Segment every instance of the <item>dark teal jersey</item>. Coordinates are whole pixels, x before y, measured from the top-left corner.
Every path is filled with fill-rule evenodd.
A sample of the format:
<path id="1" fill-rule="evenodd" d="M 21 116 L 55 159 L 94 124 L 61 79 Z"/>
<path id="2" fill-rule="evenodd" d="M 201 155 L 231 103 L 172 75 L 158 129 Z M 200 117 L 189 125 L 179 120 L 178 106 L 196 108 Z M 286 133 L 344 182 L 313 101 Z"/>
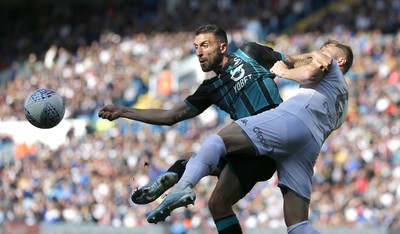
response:
<path id="1" fill-rule="evenodd" d="M 284 60 L 284 54 L 275 51 L 271 48 L 254 42 L 246 42 L 237 50 L 229 55 L 229 61 L 227 65 L 220 74 L 210 79 L 205 80 L 192 95 L 188 96 L 185 101 L 191 108 L 200 114 L 210 106 L 214 104 L 228 113 L 233 120 L 257 114 L 264 111 L 278 106 L 282 101 L 276 84 L 274 81 L 275 75 L 268 71 L 273 66 L 276 61 Z"/>

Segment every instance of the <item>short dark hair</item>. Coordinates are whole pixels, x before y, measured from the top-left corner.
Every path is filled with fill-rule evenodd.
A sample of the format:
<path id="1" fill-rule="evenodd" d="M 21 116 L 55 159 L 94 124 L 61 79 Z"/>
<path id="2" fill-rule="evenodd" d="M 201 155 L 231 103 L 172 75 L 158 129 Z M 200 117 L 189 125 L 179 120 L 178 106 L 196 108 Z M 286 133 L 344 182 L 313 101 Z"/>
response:
<path id="1" fill-rule="evenodd" d="M 197 28 L 195 32 L 196 37 L 198 34 L 211 33 L 221 42 L 227 43 L 228 42 L 227 35 L 225 31 L 225 30 L 214 24 L 206 24 L 208 25 L 203 25 Z"/>
<path id="2" fill-rule="evenodd" d="M 345 64 L 343 73 L 345 74 L 350 68 L 352 66 L 354 57 L 353 52 L 350 46 L 342 44 L 339 42 L 335 40 L 330 39 L 324 43 L 322 47 L 326 46 L 327 45 L 332 45 L 339 49 L 341 54 L 346 58 L 346 64 Z"/>

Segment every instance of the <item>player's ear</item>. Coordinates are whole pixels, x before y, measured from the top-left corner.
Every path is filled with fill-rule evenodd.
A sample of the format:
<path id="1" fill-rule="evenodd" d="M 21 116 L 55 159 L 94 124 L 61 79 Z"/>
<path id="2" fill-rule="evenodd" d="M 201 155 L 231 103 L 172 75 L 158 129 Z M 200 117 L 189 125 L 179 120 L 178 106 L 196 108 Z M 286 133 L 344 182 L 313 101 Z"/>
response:
<path id="1" fill-rule="evenodd" d="M 346 58 L 342 57 L 341 57 L 338 59 L 337 60 L 338 65 L 342 67 L 345 66 L 346 62 L 347 62 Z"/>
<path id="2" fill-rule="evenodd" d="M 345 74 L 347 71 L 346 65 L 347 61 L 348 60 L 344 57 L 340 57 L 336 60 L 339 66 L 339 67 L 343 74 Z"/>
<path id="3" fill-rule="evenodd" d="M 226 53 L 227 49 L 227 43 L 221 42 L 220 45 L 220 51 L 222 54 Z"/>

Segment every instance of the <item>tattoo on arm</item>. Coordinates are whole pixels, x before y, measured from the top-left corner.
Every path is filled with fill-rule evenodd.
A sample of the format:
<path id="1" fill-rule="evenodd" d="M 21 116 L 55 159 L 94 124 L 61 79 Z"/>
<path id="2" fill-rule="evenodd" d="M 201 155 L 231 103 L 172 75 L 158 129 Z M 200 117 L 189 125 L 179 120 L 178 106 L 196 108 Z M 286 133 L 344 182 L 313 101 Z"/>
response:
<path id="1" fill-rule="evenodd" d="M 185 108 L 179 113 L 174 117 L 174 121 L 178 122 L 183 120 L 191 118 L 197 115 L 190 107 L 187 107 Z"/>

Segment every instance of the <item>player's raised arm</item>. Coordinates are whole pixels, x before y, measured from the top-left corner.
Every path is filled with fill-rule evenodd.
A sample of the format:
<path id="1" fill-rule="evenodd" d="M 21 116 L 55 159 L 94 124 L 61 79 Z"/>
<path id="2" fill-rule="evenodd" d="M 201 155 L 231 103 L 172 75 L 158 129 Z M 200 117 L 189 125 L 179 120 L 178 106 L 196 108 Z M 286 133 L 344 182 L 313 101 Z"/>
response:
<path id="1" fill-rule="evenodd" d="M 307 65 L 302 66 L 300 67 L 289 69 L 287 65 L 282 61 L 277 61 L 274 65 L 270 70 L 271 72 L 280 77 L 292 80 L 297 82 L 302 83 L 310 81 L 312 82 L 316 82 L 323 78 L 325 74 L 325 70 L 321 68 L 313 62 Z"/>
<path id="2" fill-rule="evenodd" d="M 142 109 L 126 107 L 127 106 L 108 105 L 104 107 L 99 111 L 98 115 L 100 118 L 107 119 L 111 121 L 120 118 L 125 118 L 142 122 L 150 124 L 161 125 L 167 125 L 171 126 L 178 122 L 194 117 L 198 115 L 198 113 L 192 110 L 186 103 L 182 101 L 169 110 L 161 109 Z"/>
<path id="3" fill-rule="evenodd" d="M 330 67 L 332 63 L 332 59 L 328 56 L 327 56 L 320 51 L 316 50 L 311 52 L 298 55 L 285 55 L 285 64 L 290 68 L 295 68 L 310 64 L 312 62 L 321 69 L 325 71 L 327 71 Z"/>

